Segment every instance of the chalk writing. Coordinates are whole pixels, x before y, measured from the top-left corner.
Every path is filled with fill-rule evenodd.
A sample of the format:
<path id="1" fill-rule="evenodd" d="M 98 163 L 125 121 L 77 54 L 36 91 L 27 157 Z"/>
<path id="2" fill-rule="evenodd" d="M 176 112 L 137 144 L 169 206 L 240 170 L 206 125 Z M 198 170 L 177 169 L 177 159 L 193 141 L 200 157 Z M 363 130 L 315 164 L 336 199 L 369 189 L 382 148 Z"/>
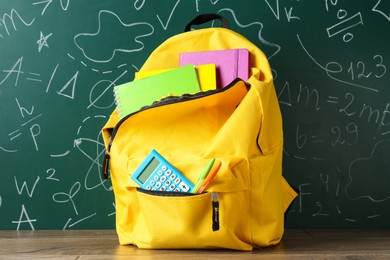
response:
<path id="1" fill-rule="evenodd" d="M 334 126 L 331 128 L 331 132 L 335 135 L 334 139 L 331 141 L 331 145 L 333 146 L 346 144 L 349 145 L 353 145 L 357 143 L 359 138 L 358 133 L 358 127 L 355 122 L 351 122 L 343 129 L 338 126 Z M 343 137 L 346 132 L 349 136 L 347 137 Z"/>
<path id="2" fill-rule="evenodd" d="M 92 190 L 102 186 L 106 191 L 111 191 L 112 189 L 111 185 L 107 184 L 107 181 L 103 179 L 101 175 L 102 167 L 101 163 L 105 152 L 104 145 L 102 142 L 100 132 L 97 137 L 93 138 L 82 137 L 82 130 L 86 131 L 84 130 L 93 122 L 91 121 L 106 119 L 106 117 L 102 115 L 98 115 L 91 118 L 92 117 L 87 117 L 83 119 L 83 124 L 78 128 L 77 133 L 78 138 L 74 140 L 74 147 L 84 155 L 91 163 L 86 173 L 84 180 L 84 188 L 87 190 Z M 90 153 L 86 147 L 92 144 L 97 150 L 93 152 L 95 153 Z"/>
<path id="3" fill-rule="evenodd" d="M 299 16 L 294 16 L 293 13 L 293 9 L 291 6 L 289 10 L 288 11 L 286 7 L 284 8 L 285 12 L 288 22 L 291 22 L 291 20 L 301 20 Z"/>
<path id="4" fill-rule="evenodd" d="M 58 178 L 54 177 L 54 176 L 56 172 L 57 171 L 53 168 L 51 168 L 46 171 L 46 172 L 49 176 L 46 177 L 46 180 L 58 181 L 56 182 L 61 181 Z"/>
<path id="5" fill-rule="evenodd" d="M 10 70 L 4 70 L 2 71 L 7 73 L 7 74 L 0 83 L 0 86 L 10 77 L 11 73 L 17 73 L 14 86 L 17 86 L 20 74 L 22 74 L 21 68 L 23 59 L 23 57 L 22 57 L 18 59 L 18 60 L 13 66 Z M 16 69 L 17 65 L 18 67 L 16 71 Z"/>
<path id="6" fill-rule="evenodd" d="M 372 76 L 375 76 L 376 78 L 380 78 L 384 76 L 386 74 L 387 70 L 386 66 L 384 65 L 384 61 L 382 56 L 380 55 L 375 55 L 372 59 L 376 61 L 375 65 L 375 69 L 374 73 L 372 70 L 367 70 L 366 65 L 363 61 L 359 61 L 355 64 L 351 62 L 349 67 L 348 68 L 348 72 L 351 76 L 351 80 L 355 80 L 355 78 L 368 78 Z"/>
<path id="7" fill-rule="evenodd" d="M 93 62 L 100 63 L 105 63 L 111 61 L 115 56 L 119 52 L 129 53 L 141 51 L 144 47 L 144 44 L 141 40 L 142 38 L 147 37 L 153 34 L 154 28 L 151 24 L 143 22 L 129 23 L 131 24 L 124 23 L 116 13 L 106 10 L 101 10 L 98 15 L 98 30 L 93 33 L 83 33 L 77 34 L 74 38 L 74 42 L 77 47 L 83 52 L 84 57 Z M 107 57 L 98 57 L 98 54 L 92 52 L 88 50 L 88 47 L 84 47 L 79 43 L 80 39 L 84 39 L 89 40 L 91 45 L 95 45 L 94 40 L 98 45 L 101 40 L 102 30 L 113 30 L 112 26 L 108 27 L 102 25 L 103 17 L 114 19 L 115 25 L 120 29 L 116 29 L 123 31 L 123 35 L 131 35 L 133 30 L 135 30 L 140 27 L 145 29 L 145 33 L 134 36 L 134 41 L 133 46 L 129 45 L 128 41 L 125 41 L 118 46 L 115 46 L 111 52 Z"/>
<path id="8" fill-rule="evenodd" d="M 79 182 L 77 182 L 70 188 L 69 193 L 61 192 L 55 193 L 52 197 L 55 202 L 60 203 L 65 203 L 70 202 L 73 207 L 75 214 L 77 215 L 79 214 L 75 203 L 73 199 L 77 194 L 79 191 L 81 186 Z"/>
<path id="9" fill-rule="evenodd" d="M 357 200 L 365 198 L 377 203 L 385 201 L 390 200 L 390 191 L 388 188 L 390 184 L 389 177 L 389 173 L 387 168 L 375 165 L 374 157 L 378 156 L 382 156 L 382 152 L 378 154 L 378 150 L 385 151 L 386 158 L 390 158 L 390 150 L 388 145 L 390 140 L 383 140 L 376 143 L 372 149 L 369 155 L 365 157 L 360 157 L 352 161 L 348 169 L 349 182 L 346 184 L 345 190 L 347 197 L 352 200 Z M 360 178 L 364 178 L 364 175 L 370 175 L 365 179 L 365 183 L 364 187 L 356 187 L 355 185 L 356 179 Z M 364 169 L 370 169 L 376 169 L 372 171 L 364 171 Z"/>
<path id="10" fill-rule="evenodd" d="M 360 13 L 356 13 L 356 14 L 348 18 L 346 18 L 347 14 L 346 10 L 340 9 L 337 14 L 337 18 L 341 20 L 340 22 L 326 29 L 329 37 L 332 37 L 352 28 L 358 25 L 363 24 L 362 17 Z M 343 35 L 343 38 L 344 42 L 348 42 L 352 40 L 353 38 L 353 34 L 349 32 L 347 32 L 347 33 Z"/>
<path id="11" fill-rule="evenodd" d="M 136 0 L 133 5 L 134 5 L 134 7 L 138 12 L 141 8 L 142 10 L 143 5 L 145 4 L 145 0 Z"/>
<path id="12" fill-rule="evenodd" d="M 92 214 L 88 216 L 78 220 L 72 223 L 70 223 L 72 220 L 72 218 L 69 219 L 63 228 L 63 230 L 66 230 L 67 228 L 71 228 L 76 225 L 86 220 L 95 216 L 97 214 L 95 213 Z"/>
<path id="13" fill-rule="evenodd" d="M 315 110 L 319 110 L 320 108 L 318 104 L 319 102 L 319 95 L 317 90 L 316 89 L 312 89 L 310 90 L 307 86 L 303 87 L 302 84 L 300 84 L 298 97 L 297 98 L 297 102 L 300 103 L 301 99 L 301 97 L 304 102 L 306 107 L 307 107 L 310 101 L 314 102 L 314 106 Z M 305 101 L 304 98 L 304 97 L 306 97 Z"/>
<path id="14" fill-rule="evenodd" d="M 43 81 L 39 78 L 40 76 L 40 74 L 36 73 L 35 73 L 30 72 L 28 73 L 30 77 L 26 77 L 26 81 L 27 80 L 38 82 L 42 82 Z"/>
<path id="15" fill-rule="evenodd" d="M 44 0 L 42 1 L 34 2 L 33 5 L 44 5 L 44 7 L 41 13 L 41 15 L 44 15 L 46 11 L 46 9 L 50 6 L 53 1 L 54 0 Z M 60 3 L 61 7 L 63 11 L 67 11 L 68 8 L 70 3 L 70 0 L 58 0 Z"/>
<path id="16" fill-rule="evenodd" d="M 298 197 L 299 201 L 299 212 L 302 213 L 303 209 L 303 197 L 305 196 L 309 196 L 313 193 L 309 192 L 303 191 L 304 187 L 308 186 L 312 186 L 311 185 L 310 183 L 303 183 L 305 184 L 300 184 L 299 187 L 299 193 Z"/>
<path id="17" fill-rule="evenodd" d="M 46 4 L 43 9 L 41 13 L 41 15 L 44 15 L 45 12 L 48 7 L 52 2 L 54 0 L 42 0 L 44 1 L 35 2 L 31 4 L 36 5 Z"/>
<path id="18" fill-rule="evenodd" d="M 263 23 L 259 22 L 253 22 L 248 24 L 244 24 L 239 22 L 234 11 L 234 10 L 227 8 L 223 8 L 217 12 L 219 13 L 223 13 L 227 12 L 231 14 L 236 24 L 241 28 L 246 28 L 252 26 L 260 27 L 260 29 L 258 29 L 257 36 L 261 43 L 276 49 L 268 58 L 271 59 L 271 58 L 279 53 L 281 49 L 280 45 L 271 42 L 265 39 L 262 32 L 264 28 L 264 27 Z"/>
<path id="19" fill-rule="evenodd" d="M 22 208 L 20 215 L 19 220 L 15 221 L 12 221 L 12 223 L 17 224 L 16 230 L 19 230 L 21 224 L 28 223 L 31 229 L 31 230 L 35 230 L 33 223 L 37 221 L 37 219 L 30 219 L 29 215 L 28 214 L 24 204 L 23 203 Z"/>
<path id="20" fill-rule="evenodd" d="M 63 157 L 67 156 L 70 152 L 70 150 L 65 151 L 64 153 L 58 154 L 50 154 L 51 157 Z"/>
<path id="21" fill-rule="evenodd" d="M 173 14 L 175 10 L 180 2 L 180 0 L 177 0 L 170 13 L 166 23 L 163 23 L 161 20 L 160 16 L 158 14 L 157 17 L 162 26 L 164 30 L 166 30 L 169 24 Z"/>
<path id="22" fill-rule="evenodd" d="M 280 20 L 280 4 L 279 0 L 272 1 L 264 0 L 274 16 L 278 20 Z M 290 7 L 284 7 L 285 14 L 288 22 L 291 22 L 291 20 L 300 20 L 300 17 L 295 15 L 293 15 L 293 7 L 289 6 Z"/>
<path id="23" fill-rule="evenodd" d="M 90 92 L 89 99 L 90 103 L 87 108 L 93 107 L 102 108 L 102 109 L 111 107 L 113 104 L 114 100 L 113 100 L 105 106 L 100 106 L 95 103 L 97 102 L 102 99 L 102 98 L 108 91 L 113 89 L 113 87 L 116 83 L 118 81 L 125 75 L 129 72 L 126 69 L 122 74 L 113 81 L 105 80 L 98 81 L 92 88 Z M 105 87 L 101 93 L 99 93 L 97 97 L 93 97 L 95 93 L 95 92 L 99 91 L 99 87 L 101 87 L 101 86 Z"/>
<path id="24" fill-rule="evenodd" d="M 275 17 L 279 20 L 280 19 L 279 4 L 279 0 L 275 0 L 274 2 L 275 2 L 274 6 L 271 5 L 269 1 L 270 0 L 264 0 L 272 12 Z"/>
<path id="25" fill-rule="evenodd" d="M 18 12 L 15 8 L 11 9 L 10 13 L 4 13 L 0 19 L 0 28 L 4 28 L 3 33 L 1 30 L 0 37 L 0 38 L 4 38 L 4 32 L 7 37 L 8 36 L 11 36 L 11 33 L 9 29 L 9 27 L 11 24 L 15 32 L 19 29 L 16 25 L 16 22 L 20 22 L 25 26 L 29 27 L 30 26 L 34 23 L 35 19 L 36 18 L 31 19 L 30 21 L 26 21 Z"/>
<path id="26" fill-rule="evenodd" d="M 107 216 L 112 216 L 116 214 L 115 210 L 116 208 L 114 201 L 112 204 L 114 208 L 114 211 L 113 212 L 108 214 Z M 1 196 L 0 198 L 1 200 Z M 0 205 L 1 207 L 1 203 Z"/>
<path id="27" fill-rule="evenodd" d="M 328 216 L 331 214 L 327 213 L 324 213 L 323 211 L 323 207 L 322 203 L 321 203 L 317 201 L 316 203 L 315 203 L 318 208 L 318 211 L 312 215 L 313 217 L 320 216 Z"/>
<path id="28" fill-rule="evenodd" d="M 387 19 L 387 21 L 390 21 L 390 13 L 387 5 L 387 11 L 386 8 L 386 4 L 384 0 L 378 0 L 378 1 L 372 9 L 373 12 L 377 12 L 378 13 Z M 385 9 L 382 9 L 383 8 Z"/>
<path id="29" fill-rule="evenodd" d="M 292 227 L 390 227 L 389 159 L 390 155 L 390 108 L 388 28 L 390 17 L 388 0 L 349 2 L 339 0 L 309 1 L 289 0 L 240 1 L 228 0 L 194 0 L 190 1 L 124 0 L 95 2 L 64 0 L 35 0 L 31 1 L 3 1 L 0 10 L 0 163 L 3 167 L 0 185 L 0 229 L 46 229 L 115 228 L 115 203 L 111 179 L 104 180 L 101 175 L 105 147 L 101 131 L 115 107 L 112 87 L 133 80 L 135 72 L 142 69 L 144 62 L 158 45 L 169 37 L 181 33 L 186 24 L 200 13 L 218 13 L 229 21 L 231 29 L 252 42 L 246 46 L 251 52 L 251 66 L 257 65 L 262 73 L 268 72 L 268 59 L 273 78 L 266 74 L 263 80 L 273 80 L 283 120 L 283 174 L 300 192 L 287 218 L 287 226 Z M 218 20 L 191 29 L 219 26 Z M 267 103 L 262 103 L 264 117 L 268 116 Z M 252 62 L 255 54 L 259 56 L 260 63 Z M 224 48 L 225 40 L 221 38 L 219 48 Z M 196 38 L 185 51 L 191 51 Z M 254 53 L 255 47 L 261 51 Z"/>
<path id="30" fill-rule="evenodd" d="M 1 146 L 0 145 L 0 150 L 7 153 L 14 153 L 18 151 L 19 150 L 8 149 Z"/>
<path id="31" fill-rule="evenodd" d="M 38 175 L 30 191 L 29 188 L 28 189 L 26 182 L 23 182 L 23 183 L 20 188 L 16 177 L 15 175 L 14 177 L 15 181 L 15 185 L 18 193 L 20 195 L 22 194 L 23 190 L 26 190 L 27 195 L 31 198 L 33 195 L 35 189 L 40 179 L 40 178 Z"/>
<path id="32" fill-rule="evenodd" d="M 322 183 L 325 184 L 326 188 L 327 193 L 329 190 L 329 175 L 326 175 L 326 178 L 324 178 L 324 174 L 320 174 L 320 178 Z"/>
<path id="33" fill-rule="evenodd" d="M 38 118 L 42 116 L 42 114 L 34 115 L 33 114 L 34 110 L 34 106 L 32 106 L 30 110 L 20 105 L 20 104 L 17 98 L 15 98 L 16 103 L 19 109 L 19 111 L 23 119 L 25 118 L 29 120 L 27 120 L 19 126 L 23 127 L 29 124 L 34 121 Z M 39 150 L 37 141 L 36 137 L 40 134 L 41 129 L 39 124 L 35 123 L 33 125 L 29 127 L 29 131 L 34 144 L 35 150 L 37 151 Z M 7 135 L 9 136 L 11 141 L 17 138 L 22 134 L 20 129 L 16 129 Z M 29 118 L 27 118 L 29 116 L 33 116 Z"/>
<path id="34" fill-rule="evenodd" d="M 77 79 L 78 77 L 79 71 L 77 71 L 67 83 L 63 86 L 61 90 L 57 92 L 58 94 L 71 99 L 74 99 L 75 95 L 75 91 Z"/>
<path id="35" fill-rule="evenodd" d="M 49 35 L 44 36 L 42 32 L 40 32 L 40 37 L 38 41 L 37 40 L 38 47 L 38 51 L 41 52 L 42 48 L 45 47 L 49 48 L 49 46 L 47 42 L 47 40 L 48 40 L 51 35 L 52 37 L 52 33 L 48 34 Z"/>
<path id="36" fill-rule="evenodd" d="M 344 70 L 341 64 L 337 62 L 331 61 L 333 62 L 329 62 L 324 66 L 322 65 L 311 55 L 303 44 L 299 36 L 297 34 L 297 38 L 301 46 L 305 52 L 316 65 L 325 71 L 328 76 L 336 81 L 352 86 L 353 86 L 364 89 L 370 91 L 378 92 L 378 90 L 371 87 L 343 80 L 337 78 L 332 74 L 338 74 L 342 72 Z"/>

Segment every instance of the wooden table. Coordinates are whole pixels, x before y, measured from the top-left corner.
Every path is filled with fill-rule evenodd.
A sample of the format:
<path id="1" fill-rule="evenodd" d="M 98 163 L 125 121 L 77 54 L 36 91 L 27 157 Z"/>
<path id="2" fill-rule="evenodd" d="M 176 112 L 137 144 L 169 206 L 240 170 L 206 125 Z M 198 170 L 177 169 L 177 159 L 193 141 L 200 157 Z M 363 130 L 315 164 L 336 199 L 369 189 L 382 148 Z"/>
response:
<path id="1" fill-rule="evenodd" d="M 95 259 L 213 259 L 270 259 L 274 260 L 283 259 L 382 259 L 390 259 L 390 230 L 380 230 L 286 230 L 285 235 L 282 242 L 276 246 L 263 249 L 257 249 L 250 252 L 243 252 L 228 250 L 140 250 L 133 246 L 119 246 L 115 230 L 106 230 L 30 231 L 0 231 L 0 259 Z"/>

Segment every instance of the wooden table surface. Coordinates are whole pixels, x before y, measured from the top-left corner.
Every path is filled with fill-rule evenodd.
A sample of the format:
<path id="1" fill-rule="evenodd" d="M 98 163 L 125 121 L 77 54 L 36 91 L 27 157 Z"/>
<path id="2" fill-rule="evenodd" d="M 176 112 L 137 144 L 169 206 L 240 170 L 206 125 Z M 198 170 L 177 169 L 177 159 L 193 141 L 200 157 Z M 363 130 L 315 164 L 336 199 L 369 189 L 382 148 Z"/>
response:
<path id="1" fill-rule="evenodd" d="M 0 231 L 0 259 L 100 259 L 201 259 L 270 259 L 274 260 L 283 259 L 382 259 L 390 259 L 390 229 L 379 230 L 286 230 L 285 235 L 281 243 L 272 247 L 245 252 L 226 250 L 142 250 L 132 246 L 119 246 L 115 230 L 103 230 L 33 231 Z"/>

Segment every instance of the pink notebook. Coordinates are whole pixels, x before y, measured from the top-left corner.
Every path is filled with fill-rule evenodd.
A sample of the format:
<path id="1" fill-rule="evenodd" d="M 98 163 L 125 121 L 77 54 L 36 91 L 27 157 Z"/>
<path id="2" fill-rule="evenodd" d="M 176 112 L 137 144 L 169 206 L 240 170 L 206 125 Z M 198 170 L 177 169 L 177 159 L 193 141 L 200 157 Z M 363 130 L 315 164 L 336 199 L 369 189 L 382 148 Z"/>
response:
<path id="1" fill-rule="evenodd" d="M 222 88 L 226 86 L 238 77 L 245 81 L 247 81 L 249 77 L 249 50 L 241 48 L 243 49 L 216 50 L 214 51 L 193 52 L 181 53 L 180 56 L 180 66 L 191 64 L 197 65 L 206 64 L 215 64 L 216 68 L 217 88 Z"/>

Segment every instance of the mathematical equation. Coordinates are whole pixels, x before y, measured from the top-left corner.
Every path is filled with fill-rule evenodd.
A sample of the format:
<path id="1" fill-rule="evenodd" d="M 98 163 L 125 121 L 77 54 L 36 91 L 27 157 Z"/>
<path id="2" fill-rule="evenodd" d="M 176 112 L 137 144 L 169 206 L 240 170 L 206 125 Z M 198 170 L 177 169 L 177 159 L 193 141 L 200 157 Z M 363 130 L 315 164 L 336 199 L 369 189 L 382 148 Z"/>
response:
<path id="1" fill-rule="evenodd" d="M 321 51 L 329 53 L 327 56 L 319 55 L 318 49 L 309 47 L 312 39 L 296 33 L 296 40 L 303 56 L 312 64 L 311 73 L 317 73 L 317 80 L 304 83 L 295 80 L 295 77 L 280 84 L 278 94 L 279 103 L 285 115 L 289 116 L 294 115 L 294 119 L 285 119 L 286 128 L 285 165 L 300 164 L 301 171 L 308 172 L 307 176 L 303 174 L 297 188 L 300 193 L 292 216 L 302 217 L 307 219 L 318 218 L 317 226 L 367 226 L 384 223 L 389 214 L 390 193 L 388 189 L 390 169 L 383 159 L 390 155 L 390 100 L 385 96 L 388 91 L 388 52 L 385 48 L 360 50 L 366 51 L 364 55 L 348 56 L 334 56 L 321 46 Z M 364 29 L 367 9 L 351 12 L 343 1 L 325 1 L 325 10 L 327 15 L 336 14 L 335 24 L 325 27 L 327 37 L 334 42 L 341 40 L 340 44 L 352 44 L 356 39 L 355 35 Z M 379 1 L 369 10 L 383 16 L 385 25 L 389 20 L 383 1 Z M 333 224 L 325 224 L 326 220 Z M 346 205 L 345 200 L 349 201 Z"/>
<path id="2" fill-rule="evenodd" d="M 32 229 L 113 228 L 115 224 L 115 205 L 111 182 L 100 177 L 105 149 L 100 131 L 115 107 L 112 90 L 114 86 L 131 80 L 152 51 L 167 38 L 181 32 L 188 21 L 201 13 L 217 13 L 229 19 L 231 28 L 249 39 L 263 50 L 269 60 L 274 76 L 276 90 L 284 121 L 284 176 L 301 192 L 289 215 L 291 227 L 301 227 L 308 223 L 313 227 L 380 225 L 390 216 L 389 204 L 390 168 L 386 159 L 390 154 L 390 124 L 389 53 L 387 32 L 390 23 L 389 4 L 383 0 L 351 4 L 344 0 L 330 0 L 306 2 L 295 0 L 285 1 L 275 0 L 249 1 L 239 4 L 233 0 L 168 0 L 163 4 L 156 0 L 104 1 L 98 4 L 84 3 L 72 0 L 37 0 L 27 3 L 5 2 L 0 9 L 0 45 L 1 53 L 0 76 L 0 163 L 4 166 L 0 188 L 0 229 Z M 262 10 L 261 15 L 253 10 Z"/>

